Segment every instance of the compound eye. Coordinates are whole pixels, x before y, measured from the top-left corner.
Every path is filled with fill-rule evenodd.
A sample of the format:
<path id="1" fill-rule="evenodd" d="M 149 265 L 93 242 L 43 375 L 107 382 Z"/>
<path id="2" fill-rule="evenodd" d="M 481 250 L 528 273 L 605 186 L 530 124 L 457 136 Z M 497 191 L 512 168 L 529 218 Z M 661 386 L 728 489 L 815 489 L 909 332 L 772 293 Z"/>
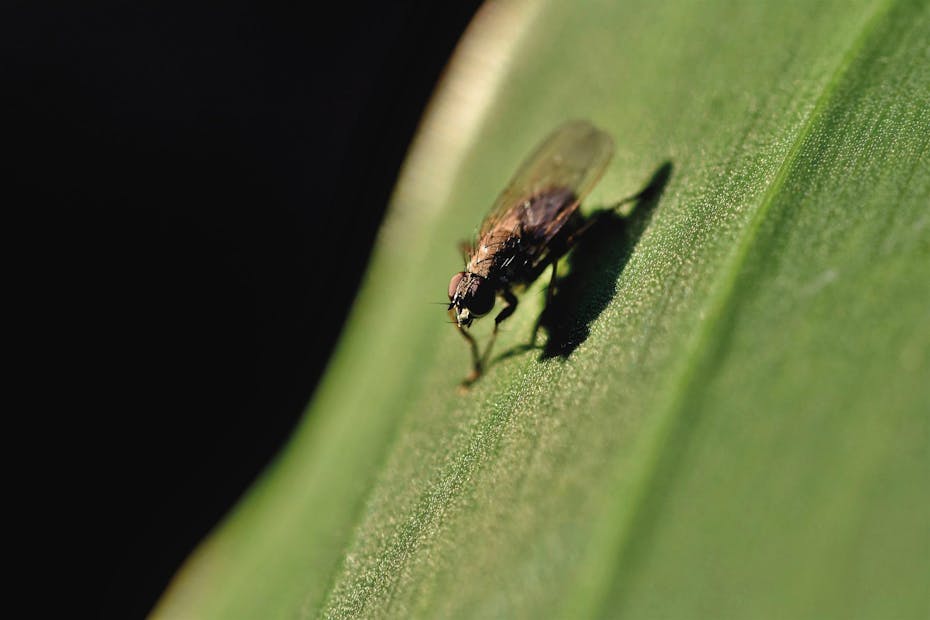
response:
<path id="1" fill-rule="evenodd" d="M 492 310 L 495 302 L 495 292 L 493 287 L 486 281 L 482 280 L 472 291 L 472 295 L 468 301 L 468 307 L 472 314 L 476 316 L 481 316 L 486 314 Z"/>
<path id="2" fill-rule="evenodd" d="M 449 300 L 452 301 L 454 297 L 461 279 L 465 276 L 464 272 L 459 272 L 452 276 L 451 280 L 450 280 L 448 292 Z"/>

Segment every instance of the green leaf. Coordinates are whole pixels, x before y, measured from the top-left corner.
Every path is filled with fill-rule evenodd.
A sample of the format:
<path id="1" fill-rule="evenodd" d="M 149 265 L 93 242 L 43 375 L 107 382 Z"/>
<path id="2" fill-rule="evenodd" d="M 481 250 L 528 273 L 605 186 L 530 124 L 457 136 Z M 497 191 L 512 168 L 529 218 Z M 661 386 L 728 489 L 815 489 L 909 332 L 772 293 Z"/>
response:
<path id="1" fill-rule="evenodd" d="M 403 171 L 366 278 L 327 375 L 291 444 L 245 499 L 187 563 L 155 613 L 167 617 L 399 617 L 926 618 L 930 612 L 930 127 L 930 4 L 924 1 L 604 2 L 489 3 L 475 20 L 435 98 Z M 551 328 L 563 348 L 522 351 L 544 300 L 542 281 L 526 292 L 495 347 L 503 356 L 465 396 L 455 389 L 468 370 L 468 350 L 440 307 L 450 275 L 461 267 L 455 242 L 470 235 L 523 156 L 549 131 L 569 118 L 587 118 L 615 136 L 617 154 L 588 202 L 603 205 L 640 190 L 668 161 L 669 180 L 651 203 L 638 205 L 625 229 L 606 229 L 564 262 L 560 323 Z"/>

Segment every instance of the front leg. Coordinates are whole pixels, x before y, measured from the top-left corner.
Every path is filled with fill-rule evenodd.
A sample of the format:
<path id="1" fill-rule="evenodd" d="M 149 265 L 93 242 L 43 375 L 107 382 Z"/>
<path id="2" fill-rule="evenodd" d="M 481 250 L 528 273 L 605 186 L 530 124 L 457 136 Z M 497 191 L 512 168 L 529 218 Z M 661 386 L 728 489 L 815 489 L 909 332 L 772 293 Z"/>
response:
<path id="1" fill-rule="evenodd" d="M 466 340 L 469 344 L 472 357 L 472 371 L 461 384 L 466 387 L 475 381 L 482 373 L 482 360 L 479 354 L 478 345 L 474 338 L 466 329 L 459 325 L 456 319 L 454 310 L 449 309 L 449 314 L 457 330 Z"/>

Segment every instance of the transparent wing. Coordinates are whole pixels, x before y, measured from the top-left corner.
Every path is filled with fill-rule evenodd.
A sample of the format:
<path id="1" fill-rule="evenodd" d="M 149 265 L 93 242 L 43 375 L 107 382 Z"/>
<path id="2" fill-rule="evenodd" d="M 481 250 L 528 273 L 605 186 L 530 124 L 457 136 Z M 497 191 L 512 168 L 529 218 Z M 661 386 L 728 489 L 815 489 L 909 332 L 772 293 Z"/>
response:
<path id="1" fill-rule="evenodd" d="M 613 153 L 613 139 L 607 134 L 586 121 L 580 120 L 566 123 L 550 134 L 522 164 L 508 185 L 499 196 L 482 224 L 479 237 L 496 228 L 504 219 L 513 219 L 515 210 L 542 207 L 541 203 L 530 199 L 544 193 L 558 192 L 569 198 L 557 206 L 550 203 L 546 213 L 528 213 L 519 215 L 516 219 L 524 221 L 565 221 L 601 177 Z"/>

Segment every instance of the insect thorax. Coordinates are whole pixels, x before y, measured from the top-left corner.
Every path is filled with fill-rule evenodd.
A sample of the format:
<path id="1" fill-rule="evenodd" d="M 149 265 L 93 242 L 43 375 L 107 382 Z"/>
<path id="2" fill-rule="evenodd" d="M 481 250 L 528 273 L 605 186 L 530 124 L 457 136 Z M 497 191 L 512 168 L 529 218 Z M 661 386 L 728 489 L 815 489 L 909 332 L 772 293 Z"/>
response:
<path id="1" fill-rule="evenodd" d="M 519 230 L 490 231 L 479 239 L 471 256 L 468 267 L 469 271 L 495 282 L 502 284 L 522 282 L 525 278 L 524 272 L 528 270 L 534 255 L 533 249 L 522 243 Z"/>

